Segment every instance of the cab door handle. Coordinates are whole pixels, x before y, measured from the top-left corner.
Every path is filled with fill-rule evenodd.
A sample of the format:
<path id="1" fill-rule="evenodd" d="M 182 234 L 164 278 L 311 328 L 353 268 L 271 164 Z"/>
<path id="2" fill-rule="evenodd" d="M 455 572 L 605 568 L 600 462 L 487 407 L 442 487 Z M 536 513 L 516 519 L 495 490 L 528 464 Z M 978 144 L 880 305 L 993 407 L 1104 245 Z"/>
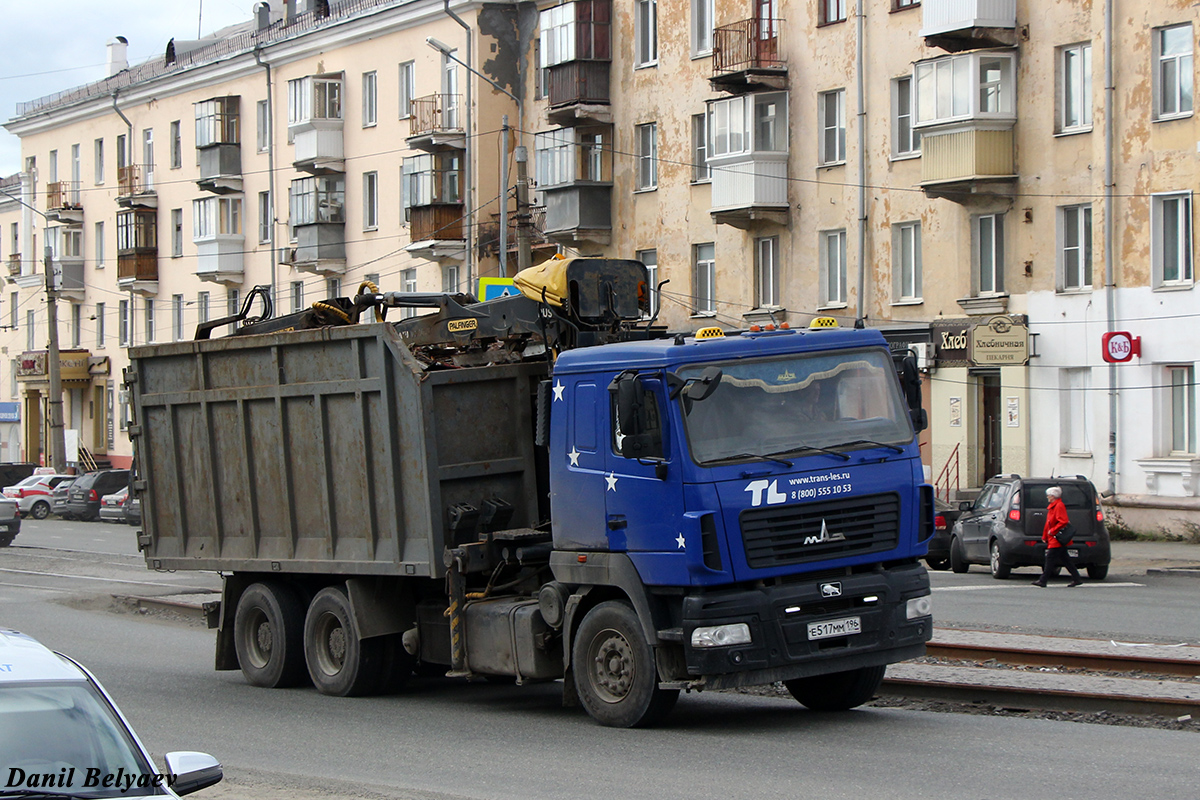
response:
<path id="1" fill-rule="evenodd" d="M 627 521 L 624 515 L 610 515 L 607 521 L 607 525 L 610 530 L 617 530 L 627 528 Z"/>

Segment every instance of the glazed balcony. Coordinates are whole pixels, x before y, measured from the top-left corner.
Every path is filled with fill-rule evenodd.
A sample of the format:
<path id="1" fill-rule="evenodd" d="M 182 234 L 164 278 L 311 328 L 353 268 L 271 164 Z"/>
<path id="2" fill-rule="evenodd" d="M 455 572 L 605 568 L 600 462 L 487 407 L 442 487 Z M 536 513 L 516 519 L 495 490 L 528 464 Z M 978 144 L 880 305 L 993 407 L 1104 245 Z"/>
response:
<path id="1" fill-rule="evenodd" d="M 922 0 L 922 26 L 920 33 L 928 46 L 935 47 L 951 52 L 990 47 L 1017 45 L 1016 0 Z"/>
<path id="2" fill-rule="evenodd" d="M 123 166 L 118 168 L 118 190 L 117 201 L 119 205 L 125 208 L 140 208 L 153 209 L 157 208 L 157 194 L 154 187 L 154 164 L 139 164 Z"/>
<path id="3" fill-rule="evenodd" d="M 709 80 L 714 89 L 734 93 L 740 93 L 768 89 L 784 89 L 787 84 L 787 63 L 780 53 L 782 19 L 753 18 L 713 29 L 713 73 Z"/>
<path id="4" fill-rule="evenodd" d="M 83 222 L 83 211 L 81 203 L 80 182 L 76 181 L 58 181 L 47 184 L 47 209 L 46 216 L 48 220 L 70 224 L 78 224 Z"/>
<path id="5" fill-rule="evenodd" d="M 406 142 L 409 148 L 431 152 L 447 149 L 463 150 L 466 146 L 462 95 L 439 93 L 412 99 L 409 120 L 410 132 Z"/>
<path id="6" fill-rule="evenodd" d="M 708 102 L 709 153 L 706 162 L 711 171 L 711 199 L 710 214 L 714 222 L 746 229 L 755 222 L 766 221 L 784 224 L 788 221 L 788 92 L 761 92 L 749 95 L 738 95 Z"/>
<path id="7" fill-rule="evenodd" d="M 242 191 L 242 170 L 240 154 L 240 96 L 230 96 L 211 99 L 195 104 L 196 128 L 196 146 L 201 178 L 196 182 L 201 189 L 218 194 L 236 193 Z"/>
<path id="8" fill-rule="evenodd" d="M 343 110 L 342 105 L 343 83 L 341 74 L 331 75 L 314 75 L 288 81 L 289 139 L 294 145 L 293 166 L 298 170 L 315 174 L 330 172 L 341 172 L 344 168 Z"/>
<path id="9" fill-rule="evenodd" d="M 539 18 L 540 40 L 540 68 L 545 70 L 548 78 L 549 121 L 554 124 L 570 125 L 583 121 L 611 124 L 610 66 L 612 57 L 611 0 L 577 0 L 543 10 Z"/>
<path id="10" fill-rule="evenodd" d="M 117 213 L 117 280 L 119 288 L 147 295 L 157 294 L 158 284 L 157 235 L 157 214 L 151 209 L 133 209 Z"/>

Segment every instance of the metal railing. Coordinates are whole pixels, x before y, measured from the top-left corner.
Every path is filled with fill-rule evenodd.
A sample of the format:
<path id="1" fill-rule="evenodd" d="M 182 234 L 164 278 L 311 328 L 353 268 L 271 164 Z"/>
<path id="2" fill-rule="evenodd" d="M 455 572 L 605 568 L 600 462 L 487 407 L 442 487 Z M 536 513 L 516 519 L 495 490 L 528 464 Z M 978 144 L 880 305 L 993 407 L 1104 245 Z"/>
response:
<path id="1" fill-rule="evenodd" d="M 960 487 L 960 469 L 959 444 L 956 444 L 945 464 L 935 480 L 935 494 L 940 497 L 946 502 L 950 502 L 951 478 L 953 481 L 953 489 L 957 492 Z"/>
<path id="2" fill-rule="evenodd" d="M 118 168 L 118 197 L 128 197 L 154 191 L 152 181 L 154 169 L 153 165 L 129 165 Z"/>
<path id="3" fill-rule="evenodd" d="M 22 261 L 20 253 L 13 253 L 8 256 L 7 265 L 8 274 L 15 277 L 21 275 L 22 271 Z"/>
<path id="4" fill-rule="evenodd" d="M 58 181 L 47 183 L 47 209 L 64 209 L 80 207 L 80 181 Z"/>
<path id="5" fill-rule="evenodd" d="M 83 466 L 85 472 L 93 472 L 98 471 L 99 467 L 94 457 L 86 447 L 80 444 L 78 450 L 79 463 Z"/>
<path id="6" fill-rule="evenodd" d="M 753 69 L 783 69 L 787 62 L 779 56 L 780 30 L 784 20 L 753 18 L 713 29 L 713 66 L 714 76 Z"/>
<path id="7" fill-rule="evenodd" d="M 455 132 L 463 130 L 461 121 L 462 95 L 456 94 L 435 94 L 413 99 L 411 103 L 410 130 L 410 137 L 442 132 Z"/>

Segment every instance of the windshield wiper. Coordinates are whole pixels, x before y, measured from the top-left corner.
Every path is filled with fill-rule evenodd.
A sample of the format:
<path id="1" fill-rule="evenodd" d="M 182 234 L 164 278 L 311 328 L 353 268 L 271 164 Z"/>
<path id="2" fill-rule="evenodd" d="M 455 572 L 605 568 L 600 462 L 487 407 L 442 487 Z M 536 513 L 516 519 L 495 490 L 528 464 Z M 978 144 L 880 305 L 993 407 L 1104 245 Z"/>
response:
<path id="1" fill-rule="evenodd" d="M 781 454 L 769 454 L 741 453 L 734 455 L 725 456 L 709 463 L 717 463 L 740 459 L 751 458 L 759 460 L 766 460 L 781 464 L 789 468 L 793 466 L 793 462 L 777 457 Z"/>
<path id="2" fill-rule="evenodd" d="M 782 456 L 786 454 L 796 454 L 807 451 L 815 451 L 840 457 L 844 460 L 849 460 L 851 456 L 836 450 L 810 445 L 800 445 L 770 454 L 764 457 L 774 459 L 775 457 Z"/>
<path id="3" fill-rule="evenodd" d="M 14 789 L 4 790 L 0 789 L 0 800 L 6 800 L 20 798 L 23 800 L 37 798 L 41 800 L 45 800 L 49 798 L 53 800 L 83 800 L 84 795 L 75 794 L 67 792 L 57 792 L 40 789 Z"/>
<path id="4" fill-rule="evenodd" d="M 871 440 L 863 439 L 858 439 L 841 443 L 837 447 L 848 447 L 861 444 L 871 445 L 890 449 L 897 453 L 903 453 L 905 449 L 894 444 L 883 443 Z"/>

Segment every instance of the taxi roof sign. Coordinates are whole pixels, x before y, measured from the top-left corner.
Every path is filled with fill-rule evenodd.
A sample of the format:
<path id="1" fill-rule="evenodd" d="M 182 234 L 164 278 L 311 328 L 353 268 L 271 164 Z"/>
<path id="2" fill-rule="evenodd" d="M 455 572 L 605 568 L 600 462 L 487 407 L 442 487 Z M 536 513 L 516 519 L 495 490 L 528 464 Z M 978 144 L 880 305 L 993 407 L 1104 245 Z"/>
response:
<path id="1" fill-rule="evenodd" d="M 695 339 L 698 341 L 720 338 L 725 338 L 725 333 L 721 328 L 714 326 L 698 329 L 695 334 Z"/>
<path id="2" fill-rule="evenodd" d="M 810 322 L 809 329 L 819 329 L 836 328 L 840 327 L 836 319 L 832 317 L 816 317 Z"/>

